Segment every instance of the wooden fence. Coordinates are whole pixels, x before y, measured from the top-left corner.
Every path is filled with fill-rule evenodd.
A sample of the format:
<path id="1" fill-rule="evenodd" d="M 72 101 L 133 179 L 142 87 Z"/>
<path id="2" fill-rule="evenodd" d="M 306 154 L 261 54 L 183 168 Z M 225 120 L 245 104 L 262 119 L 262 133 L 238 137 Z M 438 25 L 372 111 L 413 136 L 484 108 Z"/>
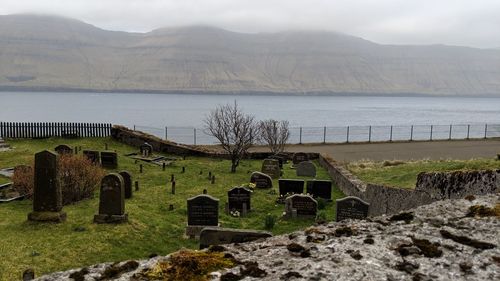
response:
<path id="1" fill-rule="evenodd" d="M 60 137 L 106 137 L 111 135 L 111 130 L 112 124 L 106 123 L 76 123 L 54 122 L 0 122 L 0 137 L 5 138 L 37 138 Z"/>

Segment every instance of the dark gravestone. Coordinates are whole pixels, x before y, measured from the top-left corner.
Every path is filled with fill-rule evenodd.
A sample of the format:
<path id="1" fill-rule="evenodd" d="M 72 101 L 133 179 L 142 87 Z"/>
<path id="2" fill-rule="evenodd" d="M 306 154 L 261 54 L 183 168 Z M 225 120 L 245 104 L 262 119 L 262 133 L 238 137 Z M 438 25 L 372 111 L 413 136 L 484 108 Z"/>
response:
<path id="1" fill-rule="evenodd" d="M 94 216 L 94 223 L 120 223 L 128 221 L 128 216 L 125 212 L 125 202 L 124 181 L 121 175 L 114 173 L 112 173 L 105 176 L 101 181 L 100 195 L 99 202 L 99 213 Z"/>
<path id="2" fill-rule="evenodd" d="M 59 154 L 73 154 L 73 150 L 70 146 L 63 144 L 57 146 L 53 149 Z"/>
<path id="3" fill-rule="evenodd" d="M 282 196 L 286 195 L 288 193 L 300 194 L 303 193 L 304 189 L 304 180 L 285 179 L 281 179 L 277 182 L 279 182 L 279 195 Z"/>
<path id="4" fill-rule="evenodd" d="M 266 174 L 268 175 L 272 178 L 279 178 L 281 170 L 280 169 L 278 160 L 272 159 L 264 159 L 262 165 L 262 167 L 261 172 Z"/>
<path id="5" fill-rule="evenodd" d="M 278 160 L 279 166 L 281 170 L 283 167 L 283 165 L 285 161 L 283 158 L 283 157 L 277 155 L 273 155 L 269 157 L 269 159 L 273 159 Z"/>
<path id="6" fill-rule="evenodd" d="M 229 210 L 236 210 L 242 212 L 244 208 L 243 206 L 245 203 L 246 211 L 250 210 L 251 195 L 252 191 L 246 188 L 242 187 L 235 187 L 228 191 L 228 204 Z"/>
<path id="7" fill-rule="evenodd" d="M 132 175 L 127 171 L 122 171 L 118 173 L 122 176 L 124 184 L 124 193 L 125 199 L 127 199 L 131 198 L 133 194 L 132 187 Z"/>
<path id="8" fill-rule="evenodd" d="M 308 195 L 298 194 L 294 194 L 294 195 L 287 197 L 285 201 L 285 208 L 286 216 L 294 218 L 295 217 L 316 217 L 317 209 L 317 201 L 312 198 L 312 197 Z"/>
<path id="9" fill-rule="evenodd" d="M 336 221 L 341 221 L 347 219 L 365 219 L 368 215 L 369 203 L 366 202 L 357 197 L 351 196 L 336 200 Z"/>
<path id="10" fill-rule="evenodd" d="M 310 161 L 302 161 L 296 165 L 296 175 L 298 176 L 315 177 L 316 175 L 316 168 L 314 164 Z"/>
<path id="11" fill-rule="evenodd" d="M 116 152 L 104 151 L 100 153 L 101 155 L 101 163 L 102 167 L 109 168 L 117 168 L 118 164 L 118 157 Z"/>
<path id="12" fill-rule="evenodd" d="M 34 177 L 33 209 L 33 211 L 28 216 L 28 220 L 37 221 L 63 222 L 66 218 L 66 213 L 62 212 L 62 193 L 61 188 L 57 179 L 57 154 L 46 150 L 35 154 Z"/>
<path id="13" fill-rule="evenodd" d="M 250 182 L 255 184 L 256 188 L 272 188 L 272 178 L 266 174 L 259 172 L 253 172 L 251 175 Z"/>
<path id="14" fill-rule="evenodd" d="M 298 153 L 294 153 L 292 159 L 293 164 L 296 165 L 301 162 L 310 160 L 309 159 L 308 156 L 308 154 L 301 152 L 296 152 Z"/>
<path id="15" fill-rule="evenodd" d="M 236 243 L 244 243 L 252 241 L 259 239 L 264 239 L 272 236 L 270 232 L 254 230 L 244 229 L 245 230 L 239 229 L 222 228 L 214 227 L 204 227 L 200 234 L 200 249 L 206 248 L 212 245 L 216 245 Z"/>
<path id="16" fill-rule="evenodd" d="M 151 156 L 153 151 L 153 146 L 150 144 L 146 142 L 140 146 L 140 152 L 141 156 L 147 158 Z"/>
<path id="17" fill-rule="evenodd" d="M 187 208 L 188 224 L 186 228 L 186 235 L 191 238 L 198 237 L 202 229 L 206 226 L 218 226 L 219 200 L 207 194 L 203 194 L 187 199 Z"/>
<path id="18" fill-rule="evenodd" d="M 88 159 L 94 164 L 99 164 L 100 162 L 100 155 L 99 151 L 89 150 L 84 150 L 83 153 L 84 156 Z"/>
<path id="19" fill-rule="evenodd" d="M 331 201 L 332 183 L 331 181 L 317 180 L 313 180 L 311 181 L 307 181 L 306 188 L 306 192 L 315 198 L 322 198 L 328 201 Z"/>

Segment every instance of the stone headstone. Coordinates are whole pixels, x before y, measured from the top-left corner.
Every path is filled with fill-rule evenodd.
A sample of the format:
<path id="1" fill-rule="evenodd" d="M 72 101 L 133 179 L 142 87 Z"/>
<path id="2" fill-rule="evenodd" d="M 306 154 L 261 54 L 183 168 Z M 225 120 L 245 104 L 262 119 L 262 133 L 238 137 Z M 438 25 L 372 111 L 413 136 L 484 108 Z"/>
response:
<path id="1" fill-rule="evenodd" d="M 124 181 L 121 175 L 114 173 L 110 173 L 104 177 L 101 181 L 100 195 L 99 202 L 99 213 L 94 216 L 94 223 L 120 223 L 128 221 L 128 216 L 125 212 L 125 202 Z"/>
<path id="2" fill-rule="evenodd" d="M 242 212 L 244 208 L 243 204 L 246 204 L 246 211 L 250 210 L 251 195 L 252 191 L 246 188 L 242 187 L 235 187 L 228 191 L 228 204 L 229 210 L 238 210 L 236 211 Z"/>
<path id="3" fill-rule="evenodd" d="M 299 194 L 294 194 L 294 195 L 287 197 L 285 201 L 285 212 L 288 217 L 308 217 L 315 218 L 317 213 L 317 201 L 309 195 Z"/>
<path id="4" fill-rule="evenodd" d="M 357 197 L 350 196 L 340 199 L 336 199 L 336 221 L 341 221 L 347 219 L 364 219 L 368 216 L 369 204 Z"/>
<path id="5" fill-rule="evenodd" d="M 28 216 L 28 220 L 37 221 L 63 222 L 66 218 L 66 213 L 62 212 L 62 193 L 61 188 L 57 179 L 57 154 L 46 150 L 35 154 L 34 177 L 33 209 L 33 211 Z"/>
<path id="6" fill-rule="evenodd" d="M 88 159 L 94 164 L 99 164 L 100 162 L 100 155 L 99 151 L 91 150 L 83 150 L 83 155 Z"/>
<path id="7" fill-rule="evenodd" d="M 140 146 L 140 152 L 141 156 L 147 158 L 151 156 L 153 151 L 153 146 L 150 144 L 146 142 Z"/>
<path id="8" fill-rule="evenodd" d="M 331 181 L 319 180 L 310 180 L 312 181 L 307 181 L 306 188 L 306 192 L 311 195 L 315 198 L 322 198 L 328 201 L 331 201 L 332 183 Z"/>
<path id="9" fill-rule="evenodd" d="M 279 178 L 281 170 L 280 169 L 278 160 L 274 159 L 264 159 L 262 165 L 262 167 L 261 172 L 266 174 L 270 176 L 272 178 Z"/>
<path id="10" fill-rule="evenodd" d="M 219 199 L 217 199 L 207 194 L 203 194 L 187 199 L 187 208 L 188 224 L 186 228 L 186 235 L 191 238 L 198 237 L 202 229 L 207 226 L 218 226 Z"/>
<path id="11" fill-rule="evenodd" d="M 255 184 L 256 188 L 272 188 L 273 184 L 272 182 L 272 178 L 268 175 L 260 172 L 254 172 L 251 174 L 250 181 L 250 182 Z"/>
<path id="12" fill-rule="evenodd" d="M 316 168 L 314 164 L 310 161 L 302 161 L 296 165 L 296 175 L 298 176 L 315 177 L 316 175 Z"/>
<path id="13" fill-rule="evenodd" d="M 102 167 L 109 168 L 117 168 L 118 164 L 118 157 L 116 152 L 104 151 L 100 153 L 101 155 L 101 163 Z"/>
<path id="14" fill-rule="evenodd" d="M 59 154 L 73 154 L 73 150 L 70 146 L 63 144 L 57 146 L 53 149 Z"/>
<path id="15" fill-rule="evenodd" d="M 132 187 L 132 175 L 127 171 L 122 171 L 118 173 L 122 176 L 124 184 L 124 193 L 125 199 L 127 199 L 131 198 L 133 194 Z"/>
<path id="16" fill-rule="evenodd" d="M 294 153 L 292 159 L 293 164 L 296 165 L 301 162 L 310 160 L 309 159 L 308 154 L 301 152 L 296 152 L 298 153 Z"/>
<path id="17" fill-rule="evenodd" d="M 287 193 L 294 194 L 299 194 L 303 193 L 304 189 L 304 180 L 286 179 L 281 179 L 278 181 L 279 185 L 279 195 L 282 196 L 286 195 Z"/>
<path id="18" fill-rule="evenodd" d="M 272 236 L 270 232 L 254 230 L 246 229 L 232 229 L 228 228 L 208 227 L 204 227 L 200 234 L 200 249 L 206 248 L 212 245 L 216 245 L 236 243 L 243 243 L 257 240 L 258 239 L 264 239 Z"/>
<path id="19" fill-rule="evenodd" d="M 285 161 L 283 158 L 283 157 L 277 155 L 273 155 L 269 157 L 269 159 L 273 159 L 278 160 L 279 165 L 280 169 L 283 169 L 283 165 Z"/>

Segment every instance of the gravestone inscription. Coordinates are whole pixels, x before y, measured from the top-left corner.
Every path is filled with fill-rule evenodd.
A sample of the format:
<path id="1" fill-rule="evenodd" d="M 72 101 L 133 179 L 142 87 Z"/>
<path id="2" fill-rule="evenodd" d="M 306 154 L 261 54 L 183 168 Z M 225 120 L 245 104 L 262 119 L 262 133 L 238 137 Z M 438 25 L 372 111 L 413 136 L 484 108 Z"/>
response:
<path id="1" fill-rule="evenodd" d="M 188 224 L 186 228 L 186 235 L 191 238 L 199 237 L 199 235 L 202 229 L 207 226 L 219 226 L 218 221 L 219 201 L 220 200 L 206 194 L 203 194 L 187 199 L 187 206 Z"/>
<path id="2" fill-rule="evenodd" d="M 311 196 L 302 194 L 294 194 L 294 195 L 287 197 L 285 201 L 285 212 L 288 217 L 316 217 L 317 209 L 317 201 L 312 198 Z"/>
<path id="3" fill-rule="evenodd" d="M 319 180 L 310 180 L 312 181 L 307 181 L 306 188 L 306 192 L 310 194 L 315 198 L 322 198 L 328 201 L 331 201 L 332 183 L 331 181 Z"/>
<path id="4" fill-rule="evenodd" d="M 235 187 L 228 191 L 228 198 L 229 210 L 236 210 L 242 212 L 245 208 L 246 212 L 250 210 L 251 195 L 252 191 L 246 188 L 242 187 Z M 246 204 L 244 208 L 243 204 Z"/>
<path id="5" fill-rule="evenodd" d="M 280 169 L 283 169 L 283 165 L 285 161 L 283 158 L 283 157 L 277 155 L 273 155 L 269 157 L 269 159 L 273 159 L 278 160 L 279 165 Z"/>
<path id="6" fill-rule="evenodd" d="M 286 195 L 287 193 L 294 194 L 299 194 L 303 193 L 304 189 L 304 180 L 290 179 L 281 179 L 278 181 L 279 187 L 279 195 L 282 196 Z"/>
<path id="7" fill-rule="evenodd" d="M 66 214 L 62 210 L 62 193 L 61 188 L 57 179 L 57 154 L 46 150 L 35 154 L 34 175 L 33 211 L 28 216 L 28 220 L 35 221 L 42 221 L 61 222 L 66 219 Z"/>
<path id="8" fill-rule="evenodd" d="M 99 200 L 99 209 L 98 214 L 94 216 L 94 223 L 120 223 L 128 221 L 128 216 L 125 212 L 125 202 L 124 181 L 121 175 L 116 173 L 110 173 L 104 177 L 101 181 L 100 195 Z"/>
<path id="9" fill-rule="evenodd" d="M 262 167 L 261 172 L 266 174 L 270 176 L 270 177 L 274 179 L 280 177 L 281 170 L 280 169 L 278 160 L 274 159 L 264 159 L 262 165 Z"/>
<path id="10" fill-rule="evenodd" d="M 340 199 L 336 199 L 336 221 L 341 221 L 347 219 L 364 219 L 368 216 L 369 204 L 357 197 L 350 196 Z"/>
<path id="11" fill-rule="evenodd" d="M 122 171 L 118 173 L 122 176 L 124 184 L 124 195 L 125 199 L 127 199 L 131 198 L 133 194 L 132 187 L 132 176 L 130 172 L 126 171 Z"/>
<path id="12" fill-rule="evenodd" d="M 272 179 L 269 175 L 259 172 L 253 172 L 251 175 L 250 182 L 255 184 L 255 187 L 258 188 L 272 188 Z"/>
<path id="13" fill-rule="evenodd" d="M 302 161 L 296 165 L 296 175 L 298 176 L 315 177 L 316 175 L 316 168 L 314 164 L 310 161 Z"/>
<path id="14" fill-rule="evenodd" d="M 100 153 L 101 155 L 101 163 L 102 167 L 109 168 L 117 168 L 118 164 L 118 157 L 116 152 L 104 151 Z"/>

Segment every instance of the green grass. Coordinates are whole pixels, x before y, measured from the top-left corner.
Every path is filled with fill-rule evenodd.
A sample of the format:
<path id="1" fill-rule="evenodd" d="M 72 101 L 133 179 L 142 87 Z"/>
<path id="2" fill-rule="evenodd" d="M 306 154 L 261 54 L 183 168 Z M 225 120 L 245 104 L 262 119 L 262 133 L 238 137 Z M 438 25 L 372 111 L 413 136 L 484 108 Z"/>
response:
<path id="1" fill-rule="evenodd" d="M 349 164 L 348 169 L 361 180 L 367 183 L 383 185 L 410 189 L 415 188 L 418 173 L 424 172 L 447 172 L 456 171 L 479 170 L 483 170 L 500 169 L 500 161 L 493 159 L 472 159 L 470 160 L 450 160 L 432 161 L 426 160 L 410 162 L 391 161 L 377 162 L 364 162 L 362 161 Z"/>
<path id="2" fill-rule="evenodd" d="M 245 218 L 235 218 L 224 214 L 224 204 L 227 200 L 227 191 L 232 187 L 248 182 L 252 171 L 260 170 L 261 161 L 253 160 L 242 161 L 235 174 L 229 173 L 231 163 L 227 160 L 189 157 L 185 160 L 177 161 L 165 171 L 153 164 L 143 163 L 145 173 L 139 174 L 139 166 L 131 159 L 122 155 L 139 150 L 108 139 L 47 139 L 43 140 L 6 140 L 14 150 L 0 153 L 0 168 L 32 163 L 34 153 L 46 149 L 52 149 L 59 144 L 64 143 L 73 147 L 80 146 L 84 149 L 94 149 L 103 150 L 105 142 L 109 144 L 109 149 L 117 150 L 119 154 L 119 170 L 129 170 L 133 175 L 133 181 L 137 180 L 141 183 L 139 192 L 134 192 L 133 198 L 126 200 L 126 211 L 129 215 L 129 222 L 121 225 L 98 225 L 91 222 L 98 209 L 98 196 L 63 208 L 67 215 L 67 222 L 59 224 L 48 224 L 28 222 L 27 215 L 33 208 L 30 200 L 0 204 L 0 280 L 19 280 L 25 268 L 34 267 L 37 276 L 51 272 L 103 262 L 146 258 L 153 253 L 164 255 L 184 247 L 198 249 L 198 242 L 183 238 L 187 220 L 186 199 L 199 194 L 206 188 L 209 194 L 220 199 L 219 214 L 219 221 L 223 227 L 255 229 L 264 229 L 264 217 L 269 213 L 280 217 L 285 206 L 275 204 L 276 195 L 270 195 L 268 190 L 255 190 L 252 196 L 252 212 Z M 305 228 L 313 223 L 313 219 L 285 220 L 279 218 L 272 232 L 277 235 Z M 334 202 L 327 204 L 325 211 L 329 221 L 334 219 Z M 176 195 L 171 195 L 169 181 L 171 173 L 176 175 Z M 317 179 L 329 179 L 328 173 L 316 163 L 318 168 Z M 294 171 L 287 166 L 284 171 L 284 178 L 297 178 Z M 216 175 L 216 183 L 211 185 L 207 177 L 209 170 Z M 333 193 L 334 200 L 344 196 L 335 186 Z M 75 231 L 75 227 L 82 227 L 86 230 L 82 232 Z M 168 211 L 169 204 L 174 204 L 174 211 Z M 277 191 L 277 180 L 273 180 L 273 188 Z M 186 173 L 181 173 L 182 166 L 186 166 Z M 198 175 L 201 169 L 204 175 Z"/>

